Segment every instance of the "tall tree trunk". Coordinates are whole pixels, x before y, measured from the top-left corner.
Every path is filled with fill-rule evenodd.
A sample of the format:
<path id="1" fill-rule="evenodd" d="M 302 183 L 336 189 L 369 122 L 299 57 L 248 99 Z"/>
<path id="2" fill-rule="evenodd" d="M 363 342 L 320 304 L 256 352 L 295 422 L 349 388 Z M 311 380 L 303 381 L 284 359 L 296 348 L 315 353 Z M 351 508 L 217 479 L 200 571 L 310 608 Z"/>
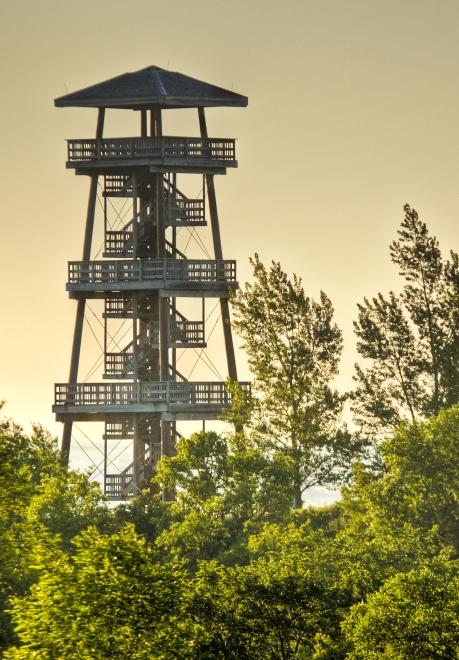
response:
<path id="1" fill-rule="evenodd" d="M 293 506 L 295 509 L 302 508 L 303 503 L 302 499 L 301 486 L 295 483 L 294 488 L 293 502 Z"/>
<path id="2" fill-rule="evenodd" d="M 293 486 L 293 506 L 295 509 L 302 508 L 303 503 L 302 500 L 302 490 L 301 488 L 302 484 L 300 467 L 299 463 L 300 459 L 298 445 L 295 435 L 291 435 L 291 441 L 292 453 L 294 461 Z"/>

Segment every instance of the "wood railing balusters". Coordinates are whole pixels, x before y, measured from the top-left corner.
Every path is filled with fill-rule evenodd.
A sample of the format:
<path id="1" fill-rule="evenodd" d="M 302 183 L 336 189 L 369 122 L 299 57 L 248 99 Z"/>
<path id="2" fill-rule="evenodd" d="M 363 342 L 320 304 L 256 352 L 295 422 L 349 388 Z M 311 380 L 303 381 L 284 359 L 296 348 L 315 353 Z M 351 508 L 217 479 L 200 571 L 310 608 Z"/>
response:
<path id="1" fill-rule="evenodd" d="M 118 160 L 126 159 L 131 160 L 141 158 L 165 158 L 203 161 L 218 161 L 230 163 L 235 163 L 235 139 L 205 138 L 146 137 L 140 138 L 126 138 L 90 140 L 69 140 L 67 145 L 68 163 L 72 163 L 102 160 Z"/>

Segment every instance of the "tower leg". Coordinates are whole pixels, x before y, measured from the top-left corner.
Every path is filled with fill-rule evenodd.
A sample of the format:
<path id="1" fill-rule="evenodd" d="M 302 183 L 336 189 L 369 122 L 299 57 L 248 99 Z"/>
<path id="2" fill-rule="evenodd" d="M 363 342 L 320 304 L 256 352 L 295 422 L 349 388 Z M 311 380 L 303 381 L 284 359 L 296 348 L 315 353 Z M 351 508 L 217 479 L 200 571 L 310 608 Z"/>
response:
<path id="1" fill-rule="evenodd" d="M 228 372 L 229 378 L 233 381 L 237 381 L 237 372 L 234 347 L 232 335 L 228 298 L 221 298 L 220 303 L 224 337 L 228 368 Z M 208 195 L 210 216 L 215 258 L 218 260 L 223 260 L 221 240 L 214 182 L 214 175 L 210 174 L 205 174 Z M 204 108 L 198 108 L 200 130 L 202 139 L 208 137 Z"/>
<path id="2" fill-rule="evenodd" d="M 133 459 L 133 476 L 135 495 L 138 495 L 141 490 L 144 478 L 145 462 L 145 443 L 140 431 L 138 415 L 134 415 L 134 436 Z"/>
<path id="3" fill-rule="evenodd" d="M 78 303 L 76 315 L 72 349 L 71 362 L 69 374 L 69 384 L 77 383 L 81 344 L 85 311 L 85 299 L 79 299 Z M 91 176 L 86 222 L 82 260 L 85 261 L 90 259 L 97 194 L 98 175 Z M 73 423 L 73 418 L 67 418 L 64 423 L 61 450 L 61 461 L 64 466 L 68 466 L 70 452 L 71 438 Z M 105 108 L 99 108 L 98 113 L 96 133 L 96 139 L 102 139 L 105 112 Z"/>

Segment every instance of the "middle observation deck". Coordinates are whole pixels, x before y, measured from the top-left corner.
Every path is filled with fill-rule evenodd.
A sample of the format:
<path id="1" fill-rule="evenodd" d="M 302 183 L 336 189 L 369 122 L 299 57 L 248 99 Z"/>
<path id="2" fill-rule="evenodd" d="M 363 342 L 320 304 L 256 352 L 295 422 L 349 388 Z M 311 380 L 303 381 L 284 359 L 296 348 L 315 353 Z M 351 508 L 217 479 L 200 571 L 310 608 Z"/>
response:
<path id="1" fill-rule="evenodd" d="M 128 172 L 135 168 L 144 167 L 151 172 L 163 172 L 225 174 L 228 167 L 238 167 L 235 152 L 235 139 L 175 137 L 165 136 L 161 137 L 138 137 L 68 140 L 68 153 L 67 168 L 75 169 L 77 174 L 105 174 L 109 172 Z"/>
<path id="2" fill-rule="evenodd" d="M 204 297 L 227 298 L 231 291 L 238 288 L 236 277 L 236 260 L 196 260 L 165 258 L 164 259 L 153 259 L 84 261 L 68 262 L 68 282 L 66 286 L 70 298 L 104 298 L 107 292 L 140 291 L 157 290 L 161 297 Z"/>

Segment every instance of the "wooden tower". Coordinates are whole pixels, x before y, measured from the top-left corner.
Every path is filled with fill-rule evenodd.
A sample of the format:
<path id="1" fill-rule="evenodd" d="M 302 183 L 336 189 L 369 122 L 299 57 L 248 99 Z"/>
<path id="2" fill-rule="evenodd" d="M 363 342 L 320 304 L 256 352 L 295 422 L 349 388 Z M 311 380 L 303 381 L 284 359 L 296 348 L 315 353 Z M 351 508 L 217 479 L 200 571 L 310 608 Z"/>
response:
<path id="1" fill-rule="evenodd" d="M 62 460 L 69 463 L 73 421 L 104 421 L 104 490 L 109 499 L 119 500 L 133 496 L 149 482 L 159 456 L 173 454 L 178 421 L 218 419 L 230 402 L 230 393 L 225 382 L 187 381 L 176 368 L 177 350 L 206 347 L 204 301 L 208 298 L 219 298 L 229 378 L 236 382 L 237 376 L 228 303 L 229 292 L 237 287 L 235 262 L 223 259 L 214 182 L 214 176 L 237 166 L 234 139 L 208 137 L 205 113 L 206 106 L 247 106 L 246 97 L 178 73 L 151 66 L 136 72 L 128 73 L 56 99 L 57 107 L 89 107 L 99 109 L 95 139 L 69 140 L 67 166 L 79 175 L 87 175 L 90 182 L 82 260 L 69 262 L 67 288 L 70 298 L 77 300 L 77 307 L 68 383 L 56 384 L 54 410 L 58 421 L 63 421 Z M 79 382 L 79 364 L 86 303 L 90 299 L 103 299 L 104 355 L 103 382 Z M 177 246 L 177 233 L 180 228 L 196 228 L 207 224 L 210 220 L 215 259 L 189 259 Z M 200 137 L 175 137 L 162 135 L 164 110 L 196 107 Z M 138 111 L 139 135 L 110 139 L 103 134 L 105 113 L 110 109 Z M 132 444 L 132 463 L 115 475 L 109 465 L 107 446 L 111 440 L 122 440 Z M 104 222 L 104 251 L 101 260 L 90 260 L 98 190 L 102 191 Z M 181 179 L 197 174 L 203 179 L 203 194 L 198 198 L 187 197 L 181 190 Z M 129 212 L 121 226 L 113 227 L 109 221 L 109 209 L 116 198 L 121 198 Z M 129 335 L 126 341 L 113 347 L 111 324 L 121 320 L 128 324 Z M 195 298 L 201 314 L 197 319 L 189 319 L 180 309 L 183 298 Z"/>

